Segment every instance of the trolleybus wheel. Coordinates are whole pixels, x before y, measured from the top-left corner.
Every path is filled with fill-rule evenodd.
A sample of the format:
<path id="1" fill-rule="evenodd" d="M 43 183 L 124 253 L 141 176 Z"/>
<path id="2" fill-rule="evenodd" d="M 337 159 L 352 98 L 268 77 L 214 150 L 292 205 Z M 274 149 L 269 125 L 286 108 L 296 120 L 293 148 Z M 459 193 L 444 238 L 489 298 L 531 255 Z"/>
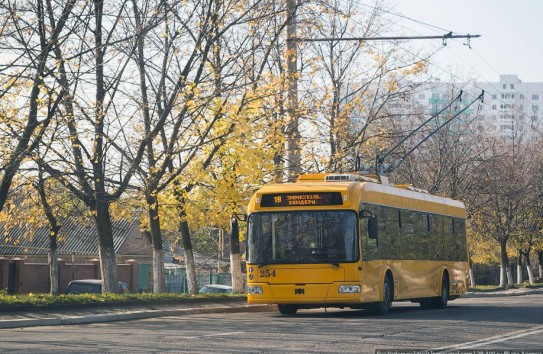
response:
<path id="1" fill-rule="evenodd" d="M 449 295 L 449 281 L 447 273 L 443 273 L 442 280 L 441 292 L 440 296 L 425 299 L 421 300 L 420 304 L 423 309 L 443 309 L 447 307 Z"/>
<path id="2" fill-rule="evenodd" d="M 392 303 L 392 293 L 393 295 L 391 275 L 387 274 L 384 281 L 383 286 L 383 300 L 379 302 L 375 305 L 373 309 L 376 314 L 382 315 L 387 314 L 390 310 Z"/>
<path id="3" fill-rule="evenodd" d="M 293 305 L 287 305 L 279 304 L 278 306 L 279 312 L 283 315 L 292 315 L 296 314 L 297 310 L 298 310 L 297 306 Z"/>
<path id="4" fill-rule="evenodd" d="M 447 274 L 448 273 L 444 273 L 442 279 L 441 295 L 438 297 L 434 299 L 435 308 L 442 309 L 446 308 L 448 303 L 449 293 L 449 280 Z"/>

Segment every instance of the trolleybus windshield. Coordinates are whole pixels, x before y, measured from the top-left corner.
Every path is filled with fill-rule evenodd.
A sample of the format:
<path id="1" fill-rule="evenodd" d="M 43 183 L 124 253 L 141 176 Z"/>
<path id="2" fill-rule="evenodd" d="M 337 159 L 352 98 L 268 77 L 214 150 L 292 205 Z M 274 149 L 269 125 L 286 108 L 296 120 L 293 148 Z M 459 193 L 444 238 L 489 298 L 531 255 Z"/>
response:
<path id="1" fill-rule="evenodd" d="M 357 214 L 353 211 L 298 211 L 296 212 L 271 212 L 253 213 L 248 219 L 248 243 L 247 262 L 261 265 L 283 263 L 302 264 L 353 262 L 357 261 L 359 256 L 357 221 Z"/>

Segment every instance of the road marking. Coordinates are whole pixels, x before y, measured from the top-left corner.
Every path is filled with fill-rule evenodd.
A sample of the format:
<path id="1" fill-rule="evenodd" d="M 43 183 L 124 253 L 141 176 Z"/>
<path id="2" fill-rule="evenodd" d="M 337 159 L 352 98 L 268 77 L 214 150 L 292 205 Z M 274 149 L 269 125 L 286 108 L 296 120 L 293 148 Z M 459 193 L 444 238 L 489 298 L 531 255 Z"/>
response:
<path id="1" fill-rule="evenodd" d="M 503 342 L 514 339 L 521 338 L 526 336 L 538 334 L 543 332 L 543 326 L 539 326 L 534 328 L 498 335 L 483 339 L 475 341 L 463 343 L 461 344 L 434 349 L 434 351 L 450 350 L 451 349 L 455 350 L 476 348 L 487 345 Z"/>
<path id="2" fill-rule="evenodd" d="M 246 332 L 229 332 L 227 333 L 220 333 L 205 335 L 195 336 L 191 336 L 181 337 L 179 338 L 188 339 L 196 339 L 208 337 L 227 336 L 233 335 L 236 334 L 241 334 Z"/>

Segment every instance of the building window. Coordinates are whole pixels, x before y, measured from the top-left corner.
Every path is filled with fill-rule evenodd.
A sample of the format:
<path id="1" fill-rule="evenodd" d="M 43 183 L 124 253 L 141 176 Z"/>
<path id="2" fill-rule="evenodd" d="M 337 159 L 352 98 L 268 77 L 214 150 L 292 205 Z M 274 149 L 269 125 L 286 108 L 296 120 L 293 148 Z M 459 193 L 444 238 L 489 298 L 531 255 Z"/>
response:
<path id="1" fill-rule="evenodd" d="M 497 94 L 493 94 L 492 97 L 492 99 L 496 100 L 497 98 Z"/>
<path id="2" fill-rule="evenodd" d="M 495 105 L 492 105 L 492 109 L 495 110 L 497 109 L 497 105 L 493 104 Z"/>
<path id="3" fill-rule="evenodd" d="M 533 94 L 532 96 L 532 100 L 538 100 L 539 99 L 539 95 L 537 94 Z"/>
<path id="4" fill-rule="evenodd" d="M 514 89 L 514 84 L 510 84 L 510 88 L 513 89 Z"/>
<path id="5" fill-rule="evenodd" d="M 503 89 L 506 89 L 507 87 L 506 83 L 505 85 L 504 83 L 502 86 Z"/>
<path id="6" fill-rule="evenodd" d="M 511 130 L 513 129 L 512 125 L 500 125 L 500 130 L 503 131 L 507 130 Z"/>
<path id="7" fill-rule="evenodd" d="M 532 105 L 532 110 L 534 111 L 538 111 L 539 107 L 538 105 Z"/>
<path id="8" fill-rule="evenodd" d="M 520 100 L 524 100 L 524 95 L 522 94 L 520 94 Z"/>
<path id="9" fill-rule="evenodd" d="M 419 96 L 419 99 L 425 99 L 425 94 L 419 94 L 418 98 Z"/>
<path id="10" fill-rule="evenodd" d="M 439 93 L 432 93 L 432 98 L 435 99 L 439 99 Z"/>

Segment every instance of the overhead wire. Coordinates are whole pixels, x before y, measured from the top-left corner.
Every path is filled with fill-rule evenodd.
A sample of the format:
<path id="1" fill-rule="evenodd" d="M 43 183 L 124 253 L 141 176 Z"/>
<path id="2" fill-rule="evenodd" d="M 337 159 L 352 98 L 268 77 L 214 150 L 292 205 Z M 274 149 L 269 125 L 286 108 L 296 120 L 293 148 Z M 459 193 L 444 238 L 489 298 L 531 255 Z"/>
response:
<path id="1" fill-rule="evenodd" d="M 368 5 L 356 0 L 351 0 L 355 3 L 361 6 L 367 7 L 391 15 L 405 19 L 428 27 L 434 30 L 454 32 L 422 21 L 417 20 L 401 14 L 370 5 Z M 533 124 L 528 124 L 527 121 L 533 123 L 533 119 L 523 110 L 521 110 L 517 107 L 512 107 L 513 109 L 512 113 L 519 114 L 525 118 L 522 120 L 517 120 L 517 122 L 532 129 L 537 132 L 541 133 L 541 131 L 533 126 Z M 454 73 L 447 70 L 431 62 L 428 62 L 429 65 L 439 70 L 462 83 L 466 83 L 465 80 Z M 402 46 L 398 43 L 393 41 L 387 41 L 396 47 L 421 60 L 425 60 L 417 54 Z M 481 57 L 477 51 L 473 50 L 470 45 L 470 50 L 487 66 L 500 76 L 501 74 L 485 60 Z M 497 82 L 483 82 L 494 89 L 499 95 L 503 92 L 494 84 L 500 84 Z M 449 51 L 468 66 L 471 65 L 460 56 L 448 46 Z M 492 98 L 505 106 L 512 103 L 504 101 L 500 98 Z M 479 90 L 485 90 L 476 83 L 471 82 L 470 85 Z M 482 105 L 493 109 L 493 106 L 483 100 Z M 514 91 L 520 95 L 525 94 L 525 93 L 519 91 L 515 85 Z M 363 25 L 355 19 L 352 20 L 360 25 Z M 440 79 L 432 75 L 429 75 L 430 78 Z M 441 82 L 441 84 L 451 85 L 449 83 Z M 440 50 L 436 50 L 432 55 L 438 52 Z M 446 46 L 442 46 L 438 49 L 442 49 Z M 513 84 L 511 83 L 506 80 L 507 84 Z M 505 111 L 497 111 L 502 113 Z"/>

